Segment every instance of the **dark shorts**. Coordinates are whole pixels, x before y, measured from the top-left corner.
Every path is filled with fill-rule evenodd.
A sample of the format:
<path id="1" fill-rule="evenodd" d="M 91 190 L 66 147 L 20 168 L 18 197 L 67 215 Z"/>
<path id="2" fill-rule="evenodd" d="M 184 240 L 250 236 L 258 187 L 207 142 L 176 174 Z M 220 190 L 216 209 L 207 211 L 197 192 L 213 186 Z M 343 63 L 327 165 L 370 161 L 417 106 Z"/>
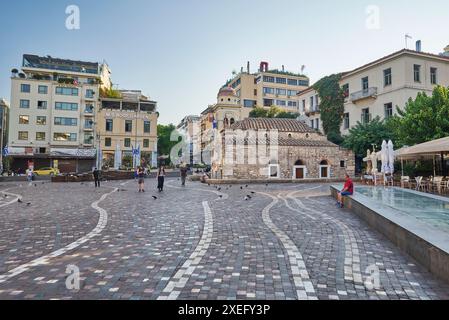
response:
<path id="1" fill-rule="evenodd" d="M 138 181 L 139 184 L 143 184 L 145 180 L 143 179 L 145 178 L 139 178 Z"/>
<path id="2" fill-rule="evenodd" d="M 354 194 L 347 191 L 343 191 L 345 192 L 340 192 L 341 196 L 350 196 Z"/>

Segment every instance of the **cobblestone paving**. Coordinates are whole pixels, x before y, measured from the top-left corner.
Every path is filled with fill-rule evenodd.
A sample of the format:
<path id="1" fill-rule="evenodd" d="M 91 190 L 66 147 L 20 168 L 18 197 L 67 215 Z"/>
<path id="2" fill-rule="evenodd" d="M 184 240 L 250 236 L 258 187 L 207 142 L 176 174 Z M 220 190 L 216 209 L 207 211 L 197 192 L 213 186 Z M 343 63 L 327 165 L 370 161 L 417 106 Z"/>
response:
<path id="1" fill-rule="evenodd" d="M 183 189 L 178 179 L 168 179 L 163 193 L 157 193 L 155 179 L 147 180 L 145 193 L 138 193 L 135 181 L 105 182 L 101 189 L 95 189 L 91 183 L 40 183 L 33 184 L 5 183 L 0 186 L 0 299 L 449 299 L 449 287 L 435 278 L 381 235 L 374 231 L 349 211 L 338 209 L 329 194 L 329 185 L 308 184 L 300 185 L 289 184 L 214 186 L 191 182 Z M 80 271 L 80 289 L 67 289 L 66 282 L 71 283 L 73 267 Z M 368 281 L 375 278 L 376 271 L 379 275 L 379 283 Z"/>

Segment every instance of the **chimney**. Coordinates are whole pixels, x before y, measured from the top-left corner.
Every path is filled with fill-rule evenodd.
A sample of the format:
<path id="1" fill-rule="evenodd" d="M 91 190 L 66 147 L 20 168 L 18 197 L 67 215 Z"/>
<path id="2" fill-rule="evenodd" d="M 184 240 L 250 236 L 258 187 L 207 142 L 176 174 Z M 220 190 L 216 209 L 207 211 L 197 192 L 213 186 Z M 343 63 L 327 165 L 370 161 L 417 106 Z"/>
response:
<path id="1" fill-rule="evenodd" d="M 422 50 L 422 44 L 421 40 L 417 40 L 419 41 L 416 41 L 416 50 L 417 52 L 421 52 Z"/>
<path id="2" fill-rule="evenodd" d="M 260 65 L 260 72 L 267 72 L 268 70 L 268 62 L 261 62 Z"/>
<path id="3" fill-rule="evenodd" d="M 282 66 L 282 72 L 286 71 L 285 70 L 285 68 L 283 64 Z"/>
<path id="4" fill-rule="evenodd" d="M 251 62 L 247 61 L 247 73 L 250 74 L 250 63 Z"/>

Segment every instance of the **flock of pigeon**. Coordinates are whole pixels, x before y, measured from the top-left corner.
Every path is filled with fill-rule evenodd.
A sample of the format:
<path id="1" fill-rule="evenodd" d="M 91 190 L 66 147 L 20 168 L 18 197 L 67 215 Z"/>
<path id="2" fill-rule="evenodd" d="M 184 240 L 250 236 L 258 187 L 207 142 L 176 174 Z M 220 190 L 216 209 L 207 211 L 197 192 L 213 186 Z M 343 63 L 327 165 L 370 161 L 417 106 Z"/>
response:
<path id="1" fill-rule="evenodd" d="M 250 194 L 247 194 L 244 198 L 245 201 L 252 199 L 252 195 L 253 195 L 257 192 L 251 191 L 250 190 Z M 214 187 L 218 190 L 216 191 L 221 191 L 222 189 L 222 187 L 218 187 L 217 185 L 212 186 Z M 248 187 L 247 183 L 244 187 L 242 186 L 240 186 L 240 189 L 243 190 L 244 188 L 248 188 Z M 224 189 L 226 190 L 230 190 L 228 189 L 232 188 L 232 185 L 229 185 L 229 186 Z M 209 184 L 208 182 L 208 186 L 211 186 L 210 182 Z M 267 187 L 268 187 L 268 184 L 264 185 Z M 222 195 L 218 196 L 221 198 L 222 198 Z"/>

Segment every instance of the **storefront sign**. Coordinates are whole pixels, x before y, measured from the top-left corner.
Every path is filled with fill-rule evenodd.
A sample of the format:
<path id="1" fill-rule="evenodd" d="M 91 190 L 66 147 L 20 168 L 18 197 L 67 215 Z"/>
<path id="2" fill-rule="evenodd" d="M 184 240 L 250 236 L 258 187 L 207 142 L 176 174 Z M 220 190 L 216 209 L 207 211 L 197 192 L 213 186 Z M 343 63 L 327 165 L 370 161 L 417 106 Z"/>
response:
<path id="1" fill-rule="evenodd" d="M 107 111 L 109 112 L 105 112 L 105 117 L 108 118 L 115 118 L 134 119 L 139 119 L 150 120 L 150 115 L 140 112 L 115 112 Z"/>
<path id="2" fill-rule="evenodd" d="M 52 148 L 50 151 L 51 156 L 65 156 L 86 157 L 95 157 L 96 155 L 96 149 L 90 148 L 92 149 L 78 149 L 58 148 Z"/>

